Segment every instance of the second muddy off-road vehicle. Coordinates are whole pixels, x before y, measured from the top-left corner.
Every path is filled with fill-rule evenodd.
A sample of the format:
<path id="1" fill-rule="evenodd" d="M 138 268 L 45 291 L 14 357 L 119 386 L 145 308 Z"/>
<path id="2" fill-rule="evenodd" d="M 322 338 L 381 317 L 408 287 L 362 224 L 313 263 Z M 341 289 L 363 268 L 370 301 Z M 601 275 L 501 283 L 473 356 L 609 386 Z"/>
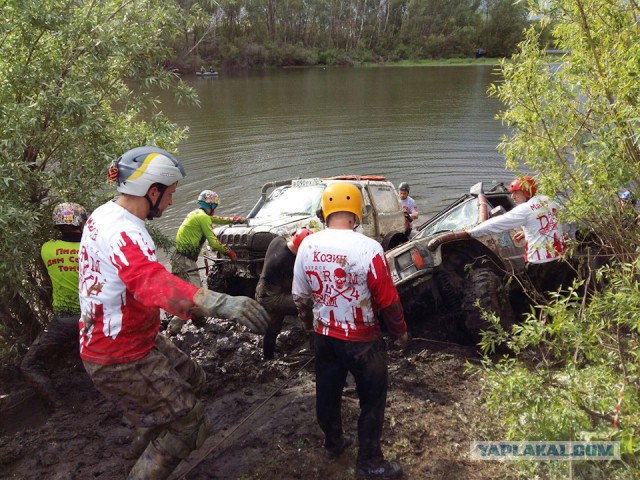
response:
<path id="1" fill-rule="evenodd" d="M 512 238 L 516 231 L 486 236 L 476 239 L 470 237 L 465 230 L 494 216 L 502 214 L 516 206 L 507 188 L 501 182 L 485 192 L 481 182 L 471 188 L 469 193 L 464 195 L 420 227 L 419 232 L 412 240 L 386 253 L 395 284 L 399 292 L 408 318 L 417 321 L 438 315 L 449 337 L 477 341 L 480 332 L 488 325 L 482 317 L 482 310 L 492 311 L 498 315 L 505 326 L 511 325 L 514 318 L 512 301 L 520 297 L 516 282 L 506 282 L 514 274 L 521 273 L 524 268 L 524 240 L 516 241 Z"/>
<path id="2" fill-rule="evenodd" d="M 381 176 L 342 176 L 328 178 L 295 179 L 268 183 L 262 187 L 261 197 L 248 215 L 246 224 L 226 225 L 215 228 L 214 232 L 220 241 L 236 253 L 238 262 L 233 263 L 224 258 L 216 258 L 207 278 L 209 288 L 234 295 L 245 295 L 253 297 L 269 243 L 277 236 L 289 236 L 302 227 L 310 227 L 313 231 L 323 228 L 317 214 L 323 192 L 327 185 L 336 182 L 351 182 L 361 190 L 364 204 L 361 229 L 362 233 L 380 242 L 386 251 L 406 241 L 403 211 L 394 185 Z"/>

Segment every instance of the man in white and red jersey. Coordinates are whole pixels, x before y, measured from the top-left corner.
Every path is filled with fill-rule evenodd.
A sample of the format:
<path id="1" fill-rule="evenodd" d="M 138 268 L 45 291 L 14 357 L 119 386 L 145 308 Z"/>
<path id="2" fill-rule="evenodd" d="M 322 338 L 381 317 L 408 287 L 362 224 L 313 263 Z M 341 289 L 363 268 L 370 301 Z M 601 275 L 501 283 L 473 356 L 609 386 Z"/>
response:
<path id="1" fill-rule="evenodd" d="M 397 338 L 400 346 L 405 347 L 409 339 L 402 307 L 397 291 L 393 283 L 382 247 L 379 243 L 354 230 L 362 219 L 362 197 L 358 188 L 349 182 L 335 182 L 326 187 L 321 200 L 322 214 L 326 221 L 326 229 L 304 239 L 299 248 L 295 263 L 292 293 L 303 322 L 313 321 L 315 333 L 316 409 L 318 423 L 325 435 L 325 447 L 329 458 L 337 458 L 353 441 L 343 433 L 341 414 L 341 399 L 347 373 L 351 371 L 356 383 L 361 411 L 358 426 L 359 447 L 356 466 L 356 476 L 370 478 L 398 478 L 403 474 L 400 466 L 385 460 L 380 446 L 388 382 L 387 355 L 378 318 L 380 312 L 390 334 Z"/>
<path id="2" fill-rule="evenodd" d="M 139 147 L 124 153 L 110 168 L 109 177 L 117 183 L 120 196 L 96 209 L 88 220 L 82 236 L 79 255 L 80 337 L 80 354 L 85 367 L 97 389 L 106 397 L 121 407 L 125 415 L 138 429 L 138 436 L 133 447 L 140 456 L 128 475 L 129 479 L 166 479 L 181 460 L 203 443 L 208 433 L 208 423 L 203 406 L 194 394 L 205 382 L 205 371 L 159 332 L 161 308 L 187 320 L 193 313 L 232 319 L 258 333 L 266 331 L 268 315 L 258 303 L 246 297 L 232 297 L 199 288 L 171 274 L 156 258 L 156 249 L 143 221 L 159 217 L 172 201 L 177 184 L 185 175 L 183 167 L 173 155 L 156 147 Z"/>
<path id="3" fill-rule="evenodd" d="M 513 180 L 509 187 L 513 201 L 518 205 L 505 214 L 490 219 L 470 229 L 468 234 L 475 238 L 491 234 L 500 233 L 516 228 L 522 227 L 522 231 L 514 235 L 514 240 L 519 241 L 524 237 L 525 241 L 525 251 L 526 271 L 535 288 L 542 292 L 556 290 L 565 283 L 570 274 L 570 266 L 562 260 L 567 247 L 568 235 L 563 224 L 558 220 L 557 213 L 560 205 L 543 195 L 536 195 L 537 187 L 534 179 L 528 176 Z"/>

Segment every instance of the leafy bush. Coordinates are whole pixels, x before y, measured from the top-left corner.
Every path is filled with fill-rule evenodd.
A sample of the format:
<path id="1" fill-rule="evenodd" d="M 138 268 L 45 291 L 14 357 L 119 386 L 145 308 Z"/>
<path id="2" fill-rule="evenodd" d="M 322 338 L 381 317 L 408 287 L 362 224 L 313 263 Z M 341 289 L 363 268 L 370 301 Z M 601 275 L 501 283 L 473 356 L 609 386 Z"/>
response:
<path id="1" fill-rule="evenodd" d="M 640 152 L 638 145 L 640 85 L 637 80 L 640 67 L 640 43 L 637 39 L 637 8 L 634 3 L 591 0 L 553 0 L 528 4 L 532 12 L 540 17 L 540 25 L 529 28 L 517 54 L 501 64 L 505 82 L 489 90 L 509 107 L 499 115 L 512 131 L 500 146 L 510 168 L 535 171 L 542 191 L 562 201 L 561 219 L 576 223 L 596 253 L 610 264 L 599 269 L 584 268 L 582 282 L 545 305 L 537 307 L 510 333 L 498 330 L 486 334 L 482 345 L 488 353 L 500 343 L 508 346 L 513 355 L 494 361 L 486 356 L 482 369 L 487 380 L 484 393 L 488 406 L 505 419 L 509 438 L 532 440 L 620 440 L 623 458 L 622 462 L 522 463 L 525 476 L 539 475 L 545 478 L 566 478 L 571 467 L 576 478 L 639 478 L 640 407 L 640 344 L 639 340 L 640 318 L 640 230 L 620 207 L 616 193 L 623 188 L 636 189 L 640 175 Z M 568 52 L 551 63 L 539 45 L 547 43 L 550 30 L 558 47 Z M 619 394 L 622 402 L 619 416 L 616 407 Z M 586 265 L 602 264 L 589 258 Z"/>
<path id="2" fill-rule="evenodd" d="M 144 0 L 122 4 L 116 1 L 86 2 L 26 0 L 3 6 L 3 14 L 12 20 L 2 27 L 3 40 L 0 44 L 0 158 L 3 188 L 0 192 L 0 226 L 2 230 L 0 273 L 0 342 L 7 351 L 16 351 L 16 346 L 30 341 L 49 317 L 49 296 L 39 256 L 39 246 L 54 235 L 50 216 L 54 205 L 62 201 L 79 202 L 91 209 L 101 202 L 100 189 L 104 184 L 106 168 L 115 156 L 135 146 L 150 144 L 172 149 L 184 134 L 157 109 L 157 102 L 149 93 L 151 89 L 175 85 L 177 94 L 185 101 L 195 101 L 193 92 L 180 83 L 173 73 L 161 67 L 171 53 L 166 46 L 176 31 L 178 12 L 174 3 L 157 0 Z"/>

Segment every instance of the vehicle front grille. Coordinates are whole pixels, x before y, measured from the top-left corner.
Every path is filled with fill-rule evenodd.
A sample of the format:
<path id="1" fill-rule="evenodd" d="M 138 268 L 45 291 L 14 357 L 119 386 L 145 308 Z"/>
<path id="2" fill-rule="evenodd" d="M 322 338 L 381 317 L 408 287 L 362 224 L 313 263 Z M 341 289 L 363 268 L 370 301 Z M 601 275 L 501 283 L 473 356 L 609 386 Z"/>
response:
<path id="1" fill-rule="evenodd" d="M 248 248 L 248 236 L 245 232 L 245 234 L 222 234 L 219 239 L 223 244 L 233 249 L 244 248 L 244 249 Z"/>

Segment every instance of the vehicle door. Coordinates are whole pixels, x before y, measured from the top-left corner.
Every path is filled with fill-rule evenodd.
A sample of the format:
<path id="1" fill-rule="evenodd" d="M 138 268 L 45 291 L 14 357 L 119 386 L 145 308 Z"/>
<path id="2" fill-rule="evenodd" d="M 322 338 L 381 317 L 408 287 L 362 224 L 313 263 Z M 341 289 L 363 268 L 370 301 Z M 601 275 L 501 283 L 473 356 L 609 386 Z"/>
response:
<path id="1" fill-rule="evenodd" d="M 365 235 L 378 241 L 380 241 L 380 237 L 377 228 L 377 224 L 370 194 L 365 185 L 357 185 L 361 192 L 363 200 L 363 204 L 362 221 L 360 231 Z"/>
<path id="2" fill-rule="evenodd" d="M 365 188 L 368 193 L 372 207 L 371 210 L 371 218 L 375 225 L 376 238 L 380 241 L 386 236 L 391 233 L 400 233 L 404 232 L 404 216 L 401 205 L 394 187 L 390 184 L 384 183 L 368 183 Z"/>

